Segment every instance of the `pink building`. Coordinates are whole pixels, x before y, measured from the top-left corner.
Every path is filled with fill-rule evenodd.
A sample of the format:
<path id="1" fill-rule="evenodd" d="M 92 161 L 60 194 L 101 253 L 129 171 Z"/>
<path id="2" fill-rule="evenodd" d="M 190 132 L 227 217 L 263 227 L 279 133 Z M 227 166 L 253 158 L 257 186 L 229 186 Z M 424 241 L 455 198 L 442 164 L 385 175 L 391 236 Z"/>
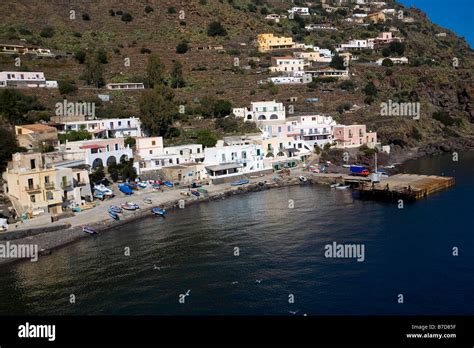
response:
<path id="1" fill-rule="evenodd" d="M 377 142 L 377 136 L 376 132 L 367 132 L 366 125 L 337 125 L 333 127 L 333 140 L 337 142 L 337 147 L 344 148 L 359 147 L 363 145 L 367 145 L 368 147 L 373 148 Z"/>

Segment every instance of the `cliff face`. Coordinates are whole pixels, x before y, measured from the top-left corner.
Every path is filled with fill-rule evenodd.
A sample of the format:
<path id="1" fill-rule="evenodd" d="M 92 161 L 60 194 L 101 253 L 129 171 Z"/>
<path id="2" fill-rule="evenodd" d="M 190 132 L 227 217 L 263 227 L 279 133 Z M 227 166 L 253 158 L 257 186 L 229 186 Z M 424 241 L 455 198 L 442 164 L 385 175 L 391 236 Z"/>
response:
<path id="1" fill-rule="evenodd" d="M 228 100 L 236 107 L 246 105 L 253 100 L 277 99 L 285 102 L 295 96 L 299 100 L 286 103 L 293 105 L 296 112 L 303 111 L 331 114 L 343 123 L 362 122 L 378 132 L 383 142 L 408 147 L 419 147 L 445 143 L 449 140 L 458 143 L 473 136 L 474 117 L 472 111 L 474 53 L 465 41 L 450 31 L 431 23 L 424 13 L 414 8 L 408 9 L 389 0 L 389 5 L 415 20 L 411 24 L 394 18 L 384 23 L 365 27 L 344 21 L 352 15 L 353 7 L 346 13 L 328 13 L 321 8 L 320 1 L 308 1 L 315 16 L 296 20 L 282 20 L 279 24 L 265 20 L 265 13 L 284 13 L 293 5 L 293 1 L 209 0 L 145 0 L 141 1 L 93 0 L 81 1 L 5 0 L 0 2 L 2 21 L 0 28 L 0 43 L 37 45 L 64 53 L 65 57 L 54 59 L 38 59 L 22 58 L 22 67 L 15 67 L 11 56 L 0 55 L 0 70 L 19 70 L 44 71 L 48 79 L 57 80 L 67 78 L 74 80 L 79 88 L 76 92 L 65 95 L 68 100 L 95 100 L 98 92 L 86 85 L 83 77 L 85 66 L 68 54 L 81 50 L 87 53 L 100 49 L 106 50 L 107 62 L 103 67 L 105 81 L 142 81 L 150 51 L 159 55 L 165 66 L 165 73 L 169 74 L 174 60 L 182 61 L 187 87 L 175 90 L 177 102 L 196 107 L 204 97 Z M 331 49 L 351 39 L 374 37 L 387 30 L 404 39 L 403 50 L 396 52 L 387 51 L 382 47 L 372 52 L 356 52 L 360 59 L 351 63 L 350 71 L 352 86 L 344 86 L 338 81 L 320 81 L 310 86 L 281 86 L 277 88 L 263 88 L 256 83 L 269 76 L 266 67 L 271 64 L 270 55 L 263 55 L 256 52 L 255 40 L 258 33 L 270 32 L 280 35 L 292 36 L 296 41 Z M 380 116 L 380 104 L 390 100 L 402 102 L 421 102 L 421 119 Z M 116 116 L 138 113 L 139 92 L 113 95 L 113 106 L 100 106 Z M 51 108 L 64 97 L 57 91 L 23 91 L 38 97 L 45 107 Z M 390 67 L 374 65 L 374 61 L 387 55 L 408 57 L 410 64 Z M 308 23 L 330 23 L 340 30 L 334 31 L 307 32 L 303 28 Z M 209 36 L 207 32 L 209 24 L 214 21 L 221 23 L 228 33 L 224 36 Z M 191 116 L 180 124 L 196 127 L 208 127 Z M 185 54 L 177 54 L 176 45 L 186 41 L 190 48 Z M 214 50 L 196 50 L 209 45 L 224 45 L 225 53 Z M 372 82 L 378 91 L 370 99 L 364 88 Z M 320 98 L 319 103 L 309 104 L 303 101 L 312 97 Z M 131 14 L 132 21 L 122 20 L 125 13 Z M 453 58 L 459 59 L 459 67 L 453 68 Z M 126 58 L 130 59 L 130 66 L 123 66 Z M 361 109 L 348 110 L 356 104 Z M 236 57 L 240 66 L 234 66 Z M 71 10 L 76 16 L 71 20 Z"/>

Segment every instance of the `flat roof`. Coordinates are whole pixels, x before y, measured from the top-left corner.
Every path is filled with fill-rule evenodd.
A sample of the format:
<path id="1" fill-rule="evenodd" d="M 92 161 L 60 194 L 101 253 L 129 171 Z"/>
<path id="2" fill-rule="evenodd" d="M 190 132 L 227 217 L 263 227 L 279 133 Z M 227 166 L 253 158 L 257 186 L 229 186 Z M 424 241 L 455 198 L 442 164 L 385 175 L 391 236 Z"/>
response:
<path id="1" fill-rule="evenodd" d="M 241 168 L 242 166 L 241 164 L 231 163 L 227 164 L 225 164 L 208 166 L 205 168 L 212 171 L 218 171 L 232 169 Z"/>

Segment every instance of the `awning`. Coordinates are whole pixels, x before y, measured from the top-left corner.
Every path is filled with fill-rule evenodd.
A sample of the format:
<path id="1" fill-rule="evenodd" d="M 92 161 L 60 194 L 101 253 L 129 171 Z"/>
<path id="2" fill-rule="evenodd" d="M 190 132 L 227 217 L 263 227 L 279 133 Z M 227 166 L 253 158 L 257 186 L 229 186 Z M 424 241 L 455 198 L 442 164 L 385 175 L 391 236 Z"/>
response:
<path id="1" fill-rule="evenodd" d="M 242 166 L 241 164 L 231 163 L 230 164 L 226 164 L 209 166 L 206 167 L 207 170 L 215 172 L 218 171 L 222 171 L 232 169 L 241 168 Z"/>

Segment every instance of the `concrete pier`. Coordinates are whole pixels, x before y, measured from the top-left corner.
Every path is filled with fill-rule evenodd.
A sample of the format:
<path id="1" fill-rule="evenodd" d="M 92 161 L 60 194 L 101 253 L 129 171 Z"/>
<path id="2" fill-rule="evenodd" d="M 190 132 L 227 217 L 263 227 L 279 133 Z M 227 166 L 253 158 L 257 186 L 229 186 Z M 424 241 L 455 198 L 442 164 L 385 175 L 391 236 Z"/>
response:
<path id="1" fill-rule="evenodd" d="M 450 177 L 410 174 L 399 174 L 388 177 L 382 177 L 380 183 L 372 183 L 369 178 L 340 174 L 313 174 L 311 177 L 312 181 L 315 182 L 330 184 L 336 183 L 345 184 L 349 184 L 357 191 L 361 198 L 379 200 L 396 200 L 401 199 L 410 201 L 414 201 L 425 198 L 430 195 L 441 190 L 454 186 L 455 182 L 454 178 Z"/>

